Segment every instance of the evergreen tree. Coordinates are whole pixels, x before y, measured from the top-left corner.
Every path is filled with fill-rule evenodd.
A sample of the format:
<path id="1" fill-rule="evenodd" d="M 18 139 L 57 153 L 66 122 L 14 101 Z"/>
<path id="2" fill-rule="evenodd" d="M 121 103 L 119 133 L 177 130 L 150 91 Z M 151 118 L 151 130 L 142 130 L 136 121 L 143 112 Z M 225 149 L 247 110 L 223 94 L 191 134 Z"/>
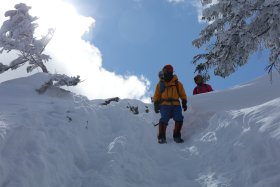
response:
<path id="1" fill-rule="evenodd" d="M 27 67 L 27 72 L 30 72 L 36 68 L 40 68 L 44 73 L 49 73 L 44 63 L 50 60 L 51 58 L 50 56 L 43 53 L 45 48 L 52 38 L 54 33 L 54 29 L 49 29 L 48 33 L 40 39 L 36 39 L 34 36 L 34 32 L 38 25 L 34 22 L 39 18 L 31 16 L 28 11 L 32 8 L 23 3 L 15 4 L 15 10 L 10 10 L 5 13 L 5 17 L 9 17 L 9 19 L 4 22 L 0 29 L 0 53 L 6 52 L 17 51 L 19 56 L 7 65 L 0 63 L 0 74 L 10 69 L 13 70 L 18 68 L 26 63 L 30 63 Z M 66 75 L 55 74 L 51 76 L 52 78 L 47 85 L 54 85 L 51 83 L 56 82 L 54 86 L 72 86 L 77 85 L 80 81 L 79 76 L 75 77 L 69 77 Z"/>
<path id="2" fill-rule="evenodd" d="M 267 49 L 270 51 L 268 68 L 267 69 L 271 74 L 273 67 L 280 73 L 280 33 L 280 0 L 218 0 L 214 2 L 211 0 L 201 0 L 204 8 L 202 14 L 202 20 L 205 20 L 208 24 L 201 32 L 199 37 L 193 41 L 193 45 L 199 48 L 204 44 L 211 43 L 206 53 L 196 55 L 193 59 L 193 63 L 197 65 L 196 71 L 205 75 L 208 75 L 208 70 L 214 67 L 214 74 L 222 77 L 226 77 L 235 72 L 237 68 L 247 63 L 250 55 L 259 50 Z"/>
<path id="3" fill-rule="evenodd" d="M 43 72 L 48 73 L 48 71 L 44 63 L 50 59 L 50 56 L 43 54 L 44 49 L 52 37 L 55 30 L 50 29 L 47 35 L 38 40 L 34 36 L 34 31 L 38 25 L 34 22 L 39 18 L 35 17 L 32 17 L 28 12 L 31 7 L 29 7 L 22 3 L 15 5 L 15 10 L 10 10 L 5 13 L 5 17 L 9 17 L 9 19 L 4 22 L 0 30 L 0 46 L 1 52 L 9 52 L 13 50 L 19 52 L 18 57 L 10 63 L 9 67 L 2 64 L 1 65 L 0 73 L 9 69 L 16 69 L 27 62 L 29 62 L 29 66 L 27 68 L 27 72 L 30 72 L 37 67 L 41 68 Z"/>

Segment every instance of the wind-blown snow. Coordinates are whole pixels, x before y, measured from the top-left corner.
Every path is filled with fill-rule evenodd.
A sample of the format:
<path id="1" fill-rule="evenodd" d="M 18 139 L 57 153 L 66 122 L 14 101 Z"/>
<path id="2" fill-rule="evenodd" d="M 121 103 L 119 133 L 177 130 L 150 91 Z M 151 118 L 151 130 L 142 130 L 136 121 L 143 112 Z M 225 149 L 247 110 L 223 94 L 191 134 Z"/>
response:
<path id="1" fill-rule="evenodd" d="M 185 119 L 182 133 L 185 143 L 181 144 L 174 143 L 172 139 L 173 122 L 170 121 L 167 134 L 167 144 L 159 145 L 156 140 L 157 128 L 152 125 L 157 122 L 159 115 L 154 113 L 152 105 L 135 100 L 122 100 L 105 105 L 101 105 L 105 100 L 90 100 L 86 98 L 58 88 L 52 88 L 42 95 L 37 94 L 34 90 L 48 80 L 48 75 L 40 73 L 27 77 L 8 81 L 0 84 L 0 187 L 153 187 L 230 187 L 277 187 L 280 183 L 280 82 L 279 75 L 275 75 L 271 84 L 266 76 L 249 83 L 229 89 L 188 97 L 188 111 L 184 113 Z M 139 114 L 135 115 L 129 109 L 133 106 L 138 106 Z"/>

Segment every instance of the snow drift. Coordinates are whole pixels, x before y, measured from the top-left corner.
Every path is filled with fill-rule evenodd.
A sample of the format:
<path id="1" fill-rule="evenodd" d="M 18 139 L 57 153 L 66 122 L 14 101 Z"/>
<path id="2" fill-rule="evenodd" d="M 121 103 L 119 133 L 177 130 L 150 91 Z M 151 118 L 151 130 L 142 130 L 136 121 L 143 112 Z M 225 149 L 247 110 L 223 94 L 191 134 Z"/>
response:
<path id="1" fill-rule="evenodd" d="M 224 186 L 241 187 L 277 187 L 280 183 L 280 119 L 279 115 L 280 107 L 280 82 L 279 75 L 275 75 L 271 84 L 266 76 L 249 83 L 229 89 L 188 97 L 188 111 L 184 113 L 185 118 L 182 134 L 185 144 L 175 144 L 172 139 L 173 120 L 170 121 L 167 131 L 167 144 L 159 145 L 156 140 L 157 130 L 152 124 L 158 121 L 159 116 L 153 112 L 152 104 L 146 104 L 136 100 L 122 100 L 103 105 L 104 100 L 89 100 L 82 96 L 57 88 L 49 89 L 45 94 L 41 95 L 34 91 L 48 79 L 47 74 L 40 73 L 27 77 L 8 81 L 0 84 L 0 187 L 112 187 L 168 187 L 172 186 L 181 187 L 219 187 Z M 138 107 L 139 114 L 135 114 L 131 111 L 131 107 Z"/>

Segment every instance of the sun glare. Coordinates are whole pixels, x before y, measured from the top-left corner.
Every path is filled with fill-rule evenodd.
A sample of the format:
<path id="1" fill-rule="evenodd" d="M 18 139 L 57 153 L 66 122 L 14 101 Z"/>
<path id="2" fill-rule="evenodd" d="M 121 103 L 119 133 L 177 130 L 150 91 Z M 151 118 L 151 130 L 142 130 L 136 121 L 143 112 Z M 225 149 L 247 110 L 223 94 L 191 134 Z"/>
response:
<path id="1" fill-rule="evenodd" d="M 47 33 L 48 28 L 55 28 L 55 36 L 54 34 L 55 40 L 51 42 L 55 42 L 58 48 L 61 47 L 61 44 L 69 43 L 69 40 L 71 40 L 71 43 L 76 42 L 75 39 L 82 37 L 85 32 L 89 31 L 90 26 L 94 24 L 94 19 L 88 17 L 84 17 L 80 16 L 72 5 L 68 3 L 60 1 L 48 0 L 50 1 L 45 1 L 43 5 L 41 1 L 34 1 L 31 13 L 39 17 L 39 27 L 37 31 L 39 36 Z"/>
<path id="2" fill-rule="evenodd" d="M 82 65 L 78 65 L 77 62 L 82 62 L 84 63 L 90 61 L 86 58 L 91 55 L 86 54 L 89 47 L 92 48 L 85 42 L 87 41 L 82 40 L 82 36 L 94 25 L 95 21 L 93 18 L 89 17 L 80 16 L 72 5 L 63 1 L 49 0 L 43 3 L 36 1 L 32 2 L 32 8 L 30 12 L 33 15 L 39 17 L 38 22 L 39 26 L 37 30 L 36 30 L 38 37 L 46 34 L 49 28 L 54 28 L 55 32 L 53 38 L 46 49 L 51 49 L 51 55 L 53 59 L 57 60 L 55 69 L 58 70 L 63 69 L 70 73 L 74 72 L 84 73 L 89 69 L 79 69 Z M 101 59 L 93 59 L 97 62 L 96 66 L 101 66 Z M 96 56 L 100 56 L 98 49 L 96 49 Z M 76 50 L 78 46 L 79 50 Z M 93 64 L 91 61 L 91 67 Z M 57 66 L 61 66 L 60 68 Z"/>
<path id="3" fill-rule="evenodd" d="M 37 39 L 47 34 L 49 28 L 54 28 L 55 30 L 54 36 L 46 48 L 45 54 L 51 55 L 52 60 L 48 64 L 48 68 L 49 72 L 54 73 L 66 74 L 70 76 L 80 75 L 81 80 L 85 80 L 75 87 L 76 93 L 81 93 L 90 98 L 106 98 L 116 96 L 116 95 L 122 98 L 143 98 L 149 84 L 148 80 L 141 79 L 135 76 L 126 76 L 118 75 L 113 72 L 108 71 L 102 67 L 102 58 L 101 53 L 97 47 L 95 47 L 92 41 L 85 41 L 82 36 L 88 32 L 95 23 L 94 18 L 79 15 L 74 6 L 62 0 L 6 0 L 6 3 L 2 3 L 6 6 L 3 10 L 8 10 L 13 8 L 15 4 L 22 2 L 31 7 L 29 14 L 38 17 L 38 28 L 35 30 Z"/>

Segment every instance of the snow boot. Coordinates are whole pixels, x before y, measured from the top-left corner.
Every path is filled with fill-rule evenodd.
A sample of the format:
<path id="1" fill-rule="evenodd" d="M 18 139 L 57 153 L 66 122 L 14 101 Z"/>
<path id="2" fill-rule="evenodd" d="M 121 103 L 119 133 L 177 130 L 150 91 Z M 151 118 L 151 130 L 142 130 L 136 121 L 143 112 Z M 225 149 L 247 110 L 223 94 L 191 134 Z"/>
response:
<path id="1" fill-rule="evenodd" d="M 158 142 L 160 144 L 167 143 L 166 140 L 166 130 L 167 124 L 159 122 L 161 123 L 159 123 L 159 127 Z"/>
<path id="2" fill-rule="evenodd" d="M 176 143 L 183 143 L 184 141 L 181 137 L 181 130 L 183 123 L 184 122 L 176 121 L 175 120 L 175 125 L 173 133 L 173 138 Z"/>

